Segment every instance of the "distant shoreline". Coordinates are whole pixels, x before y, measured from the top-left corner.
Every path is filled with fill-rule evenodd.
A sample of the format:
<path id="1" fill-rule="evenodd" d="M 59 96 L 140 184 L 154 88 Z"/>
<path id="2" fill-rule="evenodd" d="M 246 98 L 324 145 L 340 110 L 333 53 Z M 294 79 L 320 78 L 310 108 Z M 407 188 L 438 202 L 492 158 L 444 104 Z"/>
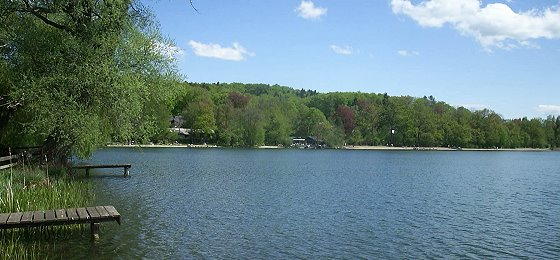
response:
<path id="1" fill-rule="evenodd" d="M 553 150 L 542 148 L 502 148 L 498 149 L 484 148 L 464 148 L 456 149 L 458 148 L 438 147 L 401 147 L 379 146 L 345 146 L 341 149 L 356 150 L 380 150 L 403 151 L 506 151 L 529 152 L 538 152 L 551 151 Z"/>
<path id="2" fill-rule="evenodd" d="M 126 148 L 218 148 L 221 146 L 213 145 L 204 145 L 182 144 L 136 144 L 132 145 L 124 144 L 109 144 L 105 146 L 111 148 L 117 148 L 121 147 Z"/>
<path id="3" fill-rule="evenodd" d="M 366 150 L 389 151 L 504 151 L 527 152 L 539 152 L 554 151 L 550 149 L 538 148 L 502 148 L 498 149 L 480 148 L 462 148 L 460 149 L 444 147 L 401 147 L 379 146 L 344 146 L 339 149 L 342 150 Z M 214 145 L 203 145 L 181 144 L 145 144 L 135 145 L 115 144 L 105 145 L 110 148 L 221 148 L 220 146 Z M 291 147 L 269 146 L 259 146 L 254 149 L 288 149 Z M 297 148 L 291 148 L 292 149 L 299 149 Z"/>

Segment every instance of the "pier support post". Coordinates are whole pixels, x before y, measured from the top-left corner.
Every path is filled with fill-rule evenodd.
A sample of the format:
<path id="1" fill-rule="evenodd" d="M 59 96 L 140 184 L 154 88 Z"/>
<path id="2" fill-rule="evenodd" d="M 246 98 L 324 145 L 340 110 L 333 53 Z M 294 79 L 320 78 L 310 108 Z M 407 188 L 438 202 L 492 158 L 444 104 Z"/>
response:
<path id="1" fill-rule="evenodd" d="M 100 227 L 100 223 L 96 223 L 92 222 L 90 225 L 92 238 L 95 239 L 93 240 L 99 239 L 99 233 Z"/>
<path id="2" fill-rule="evenodd" d="M 128 167 L 124 167 L 124 177 L 128 177 L 129 175 L 129 168 Z"/>

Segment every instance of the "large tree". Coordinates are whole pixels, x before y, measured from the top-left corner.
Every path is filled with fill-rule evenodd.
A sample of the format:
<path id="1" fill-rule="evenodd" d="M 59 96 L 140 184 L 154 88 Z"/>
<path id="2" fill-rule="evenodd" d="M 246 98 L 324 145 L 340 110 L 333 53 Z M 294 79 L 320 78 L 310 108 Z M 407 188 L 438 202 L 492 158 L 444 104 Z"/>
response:
<path id="1" fill-rule="evenodd" d="M 149 13 L 139 4 L 130 0 L 65 0 L 53 1 L 31 0 L 0 0 L 0 77 L 2 103 L 8 104 L 10 110 L 3 110 L 0 116 L 0 144 L 15 146 L 44 145 L 54 158 L 64 162 L 70 155 L 87 156 L 95 149 L 113 138 L 117 140 L 146 140 L 162 131 L 171 107 L 173 94 L 169 86 L 175 86 L 171 82 L 177 80 L 172 60 L 162 51 L 169 45 L 160 35 L 157 28 L 149 18 Z"/>

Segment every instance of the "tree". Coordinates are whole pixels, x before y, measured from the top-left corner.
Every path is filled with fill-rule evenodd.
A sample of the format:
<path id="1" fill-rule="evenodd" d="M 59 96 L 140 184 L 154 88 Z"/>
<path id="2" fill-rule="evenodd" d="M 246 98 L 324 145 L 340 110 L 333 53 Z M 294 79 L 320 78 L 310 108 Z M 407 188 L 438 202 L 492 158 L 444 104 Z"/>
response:
<path id="1" fill-rule="evenodd" d="M 243 146 L 247 146 L 252 147 L 262 145 L 264 144 L 265 135 L 264 124 L 263 120 L 262 115 L 254 102 L 243 111 L 242 123 L 243 129 L 243 138 L 244 142 Z"/>
<path id="2" fill-rule="evenodd" d="M 363 139 L 362 140 L 363 143 L 369 145 L 375 145 L 380 143 L 378 136 L 379 112 L 379 108 L 372 102 L 366 99 L 359 99 L 356 103 L 356 126 L 360 133 Z"/>
<path id="3" fill-rule="evenodd" d="M 282 114 L 278 109 L 271 114 L 266 123 L 265 130 L 266 134 L 265 135 L 265 143 L 269 145 L 276 145 L 280 144 L 286 146 L 291 145 L 291 140 L 290 135 L 292 131 L 291 126 L 289 119 Z"/>
<path id="4" fill-rule="evenodd" d="M 536 148 L 543 148 L 547 146 L 547 144 L 545 132 L 544 128 L 542 127 L 542 123 L 540 119 L 535 118 L 525 122 L 524 126 L 525 130 L 528 135 L 530 139 L 529 147 Z"/>
<path id="5" fill-rule="evenodd" d="M 337 117 L 341 120 L 344 131 L 346 135 L 350 135 L 356 126 L 355 120 L 355 116 L 353 110 L 349 107 L 345 105 L 341 105 L 337 107 L 336 113 Z"/>
<path id="6" fill-rule="evenodd" d="M 182 113 L 184 120 L 184 127 L 192 129 L 193 134 L 200 135 L 205 141 L 207 137 L 211 137 L 216 129 L 215 113 L 214 108 L 214 104 L 210 98 L 206 93 L 201 92 L 205 94 L 200 94 L 196 95 L 193 99 L 188 102 Z"/>
<path id="7" fill-rule="evenodd" d="M 556 127 L 557 129 L 556 122 L 556 118 L 552 116 L 549 116 L 544 122 L 544 132 L 547 144 L 551 147 L 551 148 L 556 147 Z"/>
<path id="8" fill-rule="evenodd" d="M 433 97 L 430 96 L 431 99 L 416 99 L 413 104 L 412 115 L 413 126 L 416 134 L 414 144 L 417 146 L 435 146 L 441 144 L 442 140 L 442 136 L 439 132 L 437 119 L 433 111 L 432 106 L 434 101 L 432 101 Z"/>
<path id="9" fill-rule="evenodd" d="M 292 120 L 296 115 L 296 109 L 291 100 L 283 97 L 271 96 L 268 95 L 259 97 L 259 110 L 264 114 L 263 121 L 264 119 L 265 137 L 265 144 L 270 145 L 280 145 L 289 146 L 292 142 L 291 136 L 293 132 L 293 124 Z"/>
<path id="10" fill-rule="evenodd" d="M 12 146 L 44 145 L 50 156 L 63 163 L 72 155 L 85 157 L 110 140 L 147 140 L 161 132 L 162 122 L 166 121 L 173 103 L 167 83 L 178 79 L 172 59 L 159 52 L 156 46 L 166 42 L 159 34 L 157 29 L 149 19 L 149 15 L 132 1 L 114 0 L 103 1 L 85 0 L 46 1 L 45 0 L 0 1 L 0 73 L 3 86 L 2 96 L 13 109 L 1 116 L 6 120 L 0 133 L 0 143 Z"/>
<path id="11" fill-rule="evenodd" d="M 296 135 L 300 137 L 313 136 L 319 134 L 321 134 L 320 131 L 323 128 L 321 126 L 329 123 L 326 118 L 324 114 L 319 110 L 315 108 L 302 107 L 299 115 L 297 120 L 298 120 L 296 132 Z"/>
<path id="12" fill-rule="evenodd" d="M 246 96 L 240 93 L 236 92 L 231 92 L 230 94 L 229 92 L 228 98 L 229 100 L 235 108 L 243 108 L 248 104 L 250 100 L 250 96 Z"/>
<path id="13" fill-rule="evenodd" d="M 557 116 L 556 118 L 556 122 L 555 137 L 556 135 L 555 142 L 555 147 L 560 147 L 560 116 Z"/>

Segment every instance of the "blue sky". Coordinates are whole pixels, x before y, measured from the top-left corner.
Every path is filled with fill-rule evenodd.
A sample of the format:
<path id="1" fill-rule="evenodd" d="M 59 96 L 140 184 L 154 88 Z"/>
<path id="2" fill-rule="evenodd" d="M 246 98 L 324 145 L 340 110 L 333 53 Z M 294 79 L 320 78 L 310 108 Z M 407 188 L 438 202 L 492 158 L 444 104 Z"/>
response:
<path id="1" fill-rule="evenodd" d="M 326 92 L 339 91 L 355 91 L 417 96 L 431 95 L 450 104 L 475 108 L 488 107 L 508 118 L 525 116 L 534 117 L 560 113 L 560 10 L 558 1 L 484 1 L 480 3 L 476 0 L 379 0 L 365 1 L 352 0 L 338 1 L 332 0 L 292 1 L 264 0 L 212 1 L 194 0 L 198 13 L 191 8 L 187 1 L 163 0 L 146 3 L 154 12 L 164 35 L 173 40 L 179 51 L 175 55 L 181 72 L 191 82 L 233 82 L 277 84 Z"/>

